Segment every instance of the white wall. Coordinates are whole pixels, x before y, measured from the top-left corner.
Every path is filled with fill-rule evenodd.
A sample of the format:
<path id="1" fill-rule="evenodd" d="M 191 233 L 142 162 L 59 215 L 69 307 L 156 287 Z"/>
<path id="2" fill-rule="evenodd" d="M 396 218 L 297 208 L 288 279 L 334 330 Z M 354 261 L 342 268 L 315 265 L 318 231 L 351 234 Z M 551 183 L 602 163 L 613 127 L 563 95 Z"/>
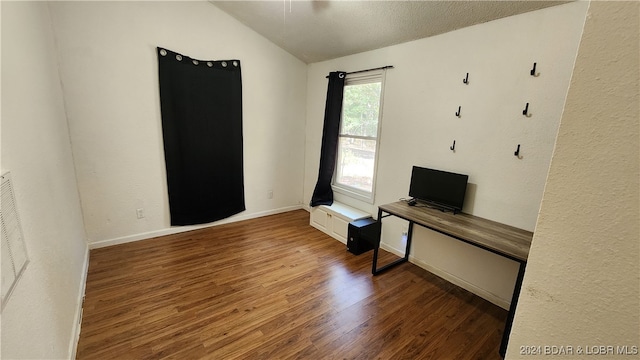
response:
<path id="1" fill-rule="evenodd" d="M 507 355 L 508 359 L 533 358 L 521 352 L 521 346 L 543 347 L 541 357 L 545 357 L 544 346 L 571 346 L 573 354 L 551 356 L 556 359 L 597 357 L 611 359 L 637 359 L 640 345 L 640 62 L 640 2 L 606 2 L 592 1 L 590 6 L 561 123 L 523 284 Z M 632 346 L 636 346 L 635 357 L 619 353 L 618 346 L 628 346 L 628 353 L 633 354 Z M 613 346 L 602 351 L 593 346 Z M 583 352 L 580 357 L 579 345 Z"/>
<path id="2" fill-rule="evenodd" d="M 535 225 L 550 160 L 588 4 L 577 2 L 519 15 L 404 44 L 310 65 L 307 95 L 307 134 L 304 191 L 305 205 L 309 202 L 316 181 L 326 93 L 326 74 L 336 70 L 352 71 L 386 65 L 396 67 L 387 71 L 375 205 L 392 202 L 408 195 L 411 166 L 416 165 L 469 174 L 470 187 L 463 211 L 532 231 Z M 414 262 L 504 307 L 509 303 L 517 271 L 517 263 L 418 227 L 415 231 L 412 254 Z M 405 249 L 400 235 L 407 223 L 386 217 L 383 228 L 383 246 L 397 250 Z M 337 193 L 335 198 L 376 215 L 377 207 L 348 199 Z M 523 117 L 522 111 L 528 101 L 532 117 Z M 535 61 L 540 77 L 528 75 Z M 512 154 L 520 143 L 522 160 Z M 462 106 L 462 118 L 455 117 L 458 106 Z M 470 85 L 461 83 L 468 71 Z M 456 140 L 455 154 L 448 148 Z"/>
<path id="3" fill-rule="evenodd" d="M 243 71 L 244 155 L 246 211 L 235 216 L 236 220 L 299 207 L 302 198 L 306 65 L 207 2 L 51 2 L 51 8 L 54 28 L 60 50 L 61 76 L 64 88 L 79 187 L 88 239 L 93 247 L 154 236 L 171 232 L 166 184 L 158 87 L 156 45 L 199 59 L 240 59 Z M 144 208 L 145 219 L 136 219 L 137 208 Z M 273 190 L 273 199 L 267 199 L 267 190 Z"/>
<path id="4" fill-rule="evenodd" d="M 2 359 L 39 359 L 70 358 L 76 338 L 79 299 L 83 292 L 85 267 L 88 255 L 64 107 L 49 13 L 46 4 L 33 2 L 2 2 L 2 70 L 1 74 L 2 84 L 2 172 L 10 169 L 30 263 L 2 313 Z"/>

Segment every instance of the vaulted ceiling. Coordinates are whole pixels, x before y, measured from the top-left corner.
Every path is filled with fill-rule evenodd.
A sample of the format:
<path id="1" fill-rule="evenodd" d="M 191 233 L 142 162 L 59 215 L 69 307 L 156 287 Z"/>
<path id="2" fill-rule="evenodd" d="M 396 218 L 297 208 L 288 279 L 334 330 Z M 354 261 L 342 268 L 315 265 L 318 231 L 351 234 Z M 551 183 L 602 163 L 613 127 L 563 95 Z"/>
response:
<path id="1" fill-rule="evenodd" d="M 272 1 L 220 1 L 210 0 L 211 3 L 306 63 L 312 63 L 384 47 L 422 38 L 436 35 L 473 25 L 565 3 L 568 1 L 483 1 L 479 0 L 461 1 L 348 1 L 342 0 L 320 1 L 294 1 L 290 0 Z"/>

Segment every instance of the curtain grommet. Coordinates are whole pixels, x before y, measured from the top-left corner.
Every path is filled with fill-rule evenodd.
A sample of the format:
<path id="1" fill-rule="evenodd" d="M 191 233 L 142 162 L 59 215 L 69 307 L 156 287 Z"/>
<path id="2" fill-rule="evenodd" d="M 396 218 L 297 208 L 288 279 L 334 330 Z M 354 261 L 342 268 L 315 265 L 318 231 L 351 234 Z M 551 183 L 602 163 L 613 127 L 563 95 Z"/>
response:
<path id="1" fill-rule="evenodd" d="M 167 51 L 164 49 L 160 49 L 160 52 L 161 56 L 165 56 L 167 55 Z"/>
<path id="2" fill-rule="evenodd" d="M 237 61 L 233 61 L 233 66 L 236 67 L 238 66 L 238 62 Z"/>
<path id="3" fill-rule="evenodd" d="M 213 63 L 211 62 L 207 62 L 207 66 L 209 67 L 213 67 Z"/>
<path id="4" fill-rule="evenodd" d="M 181 61 L 182 60 L 182 56 L 180 55 L 176 55 L 176 60 Z"/>
<path id="5" fill-rule="evenodd" d="M 198 65 L 200 63 L 196 60 L 192 60 L 192 62 L 194 65 Z"/>
<path id="6" fill-rule="evenodd" d="M 224 61 L 221 63 L 223 67 L 227 67 L 227 63 Z"/>

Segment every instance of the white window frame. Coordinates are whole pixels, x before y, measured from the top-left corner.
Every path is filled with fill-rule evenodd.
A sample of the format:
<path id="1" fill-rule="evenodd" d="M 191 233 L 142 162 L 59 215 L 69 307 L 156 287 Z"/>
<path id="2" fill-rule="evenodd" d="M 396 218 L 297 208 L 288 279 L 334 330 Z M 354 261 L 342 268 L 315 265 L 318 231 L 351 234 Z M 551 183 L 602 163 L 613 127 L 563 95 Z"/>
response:
<path id="1" fill-rule="evenodd" d="M 374 70 L 361 73 L 351 74 L 347 74 L 345 80 L 345 86 L 370 83 L 380 82 L 381 86 L 379 105 L 377 131 L 375 140 L 376 142 L 376 148 L 374 156 L 374 165 L 372 183 L 372 192 L 366 191 L 343 184 L 338 183 L 336 180 L 337 171 L 335 171 L 332 180 L 332 190 L 337 193 L 371 204 L 375 202 L 376 183 L 378 163 L 381 128 L 383 113 L 383 103 L 384 96 L 386 71 L 383 69 L 379 70 Z M 372 140 L 372 138 L 360 136 L 349 136 L 362 139 Z M 336 170 L 338 165 L 339 155 L 336 158 Z M 342 111 L 341 113 L 341 123 L 342 121 Z"/>

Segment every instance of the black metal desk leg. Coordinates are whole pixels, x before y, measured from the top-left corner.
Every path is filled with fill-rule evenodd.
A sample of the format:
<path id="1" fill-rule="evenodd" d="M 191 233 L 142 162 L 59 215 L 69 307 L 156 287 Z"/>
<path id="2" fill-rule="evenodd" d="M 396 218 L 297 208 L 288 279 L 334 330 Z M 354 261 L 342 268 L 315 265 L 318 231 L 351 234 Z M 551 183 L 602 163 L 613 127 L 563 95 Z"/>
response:
<path id="1" fill-rule="evenodd" d="M 414 223 L 413 221 L 409 221 L 409 225 L 408 227 L 406 243 L 404 260 L 408 261 L 409 259 L 412 239 L 413 227 Z"/>
<path id="2" fill-rule="evenodd" d="M 505 357 L 513 321 L 518 300 L 521 289 L 522 284 L 526 266 L 526 262 L 521 262 L 519 268 L 518 276 L 515 285 L 511 303 L 505 326 L 500 348 L 499 353 L 503 358 Z"/>
<path id="3" fill-rule="evenodd" d="M 378 208 L 378 213 L 377 220 L 380 224 L 380 236 L 376 239 L 376 243 L 373 250 L 374 250 L 372 264 L 372 274 L 375 275 L 377 274 L 377 261 L 379 248 L 381 240 L 382 226 L 382 211 Z"/>
<path id="4" fill-rule="evenodd" d="M 407 240 L 404 257 L 398 259 L 379 268 L 377 268 L 377 261 L 379 248 L 381 240 L 380 238 L 378 239 L 377 246 L 374 247 L 374 252 L 372 266 L 372 274 L 376 275 L 388 269 L 400 264 L 408 261 L 410 252 L 411 245 L 411 241 L 413 226 L 413 222 L 409 220 L 409 225 L 407 237 Z M 381 210 L 379 210 L 378 219 L 381 223 Z"/>

